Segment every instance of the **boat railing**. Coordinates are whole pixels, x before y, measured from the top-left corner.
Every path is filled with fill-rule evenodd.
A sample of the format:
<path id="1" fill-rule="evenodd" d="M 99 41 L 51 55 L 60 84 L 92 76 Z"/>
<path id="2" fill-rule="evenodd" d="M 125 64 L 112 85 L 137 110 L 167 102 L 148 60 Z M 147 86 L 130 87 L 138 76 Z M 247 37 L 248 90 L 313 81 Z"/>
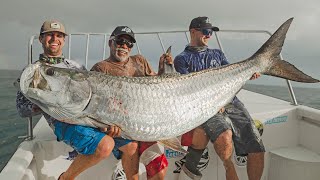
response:
<path id="1" fill-rule="evenodd" d="M 89 52 L 90 38 L 92 36 L 103 36 L 104 40 L 103 46 L 102 59 L 105 59 L 106 50 L 108 39 L 110 35 L 110 33 L 70 33 L 72 34 L 68 34 L 67 39 L 68 50 L 67 51 L 69 60 L 70 58 L 71 60 L 72 41 L 74 36 L 82 36 L 86 37 L 86 44 L 85 61 L 85 65 L 87 69 Z M 219 33 L 221 32 L 226 33 L 235 33 L 258 34 L 266 34 L 270 36 L 272 35 L 272 33 L 268 31 L 264 30 L 221 30 L 218 32 L 214 32 L 215 38 L 220 49 L 224 52 L 223 46 L 219 37 Z M 189 31 L 185 30 L 180 30 L 182 31 L 166 31 L 144 32 L 139 32 L 134 34 L 139 35 L 156 35 L 161 45 L 161 47 L 164 54 L 166 50 L 166 49 L 164 45 L 163 40 L 161 36 L 162 34 L 175 33 L 182 33 L 184 34 L 187 41 L 188 42 L 190 42 L 188 35 Z M 34 42 L 35 40 L 38 36 L 35 35 L 30 38 L 28 45 L 28 64 L 32 63 L 33 61 L 33 52 Z M 290 94 L 291 100 L 292 105 L 298 105 L 292 86 L 289 80 L 286 80 L 287 86 Z M 32 118 L 33 117 L 29 117 L 28 120 L 28 133 L 25 140 L 30 140 L 34 139 L 33 133 Z M 137 42 L 135 47 L 137 48 L 137 52 L 141 55 L 141 50 L 139 44 L 139 42 Z M 281 53 L 279 58 L 283 59 Z"/>

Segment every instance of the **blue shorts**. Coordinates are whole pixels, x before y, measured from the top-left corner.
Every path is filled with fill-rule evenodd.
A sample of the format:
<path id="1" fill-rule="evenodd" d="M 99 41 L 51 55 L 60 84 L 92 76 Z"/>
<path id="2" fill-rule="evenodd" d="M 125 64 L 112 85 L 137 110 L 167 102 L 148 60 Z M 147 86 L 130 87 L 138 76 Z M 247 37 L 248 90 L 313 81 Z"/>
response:
<path id="1" fill-rule="evenodd" d="M 54 132 L 57 137 L 57 141 L 62 141 L 70 146 L 75 149 L 78 153 L 86 155 L 94 154 L 95 151 L 98 146 L 98 145 L 101 140 L 106 134 L 102 132 L 97 128 L 96 128 L 85 126 L 70 124 L 62 122 L 56 120 L 53 122 L 54 128 L 55 126 Z M 121 147 L 133 141 L 131 140 L 120 138 L 114 138 L 115 144 L 115 146 L 112 152 L 117 159 L 121 159 L 122 152 L 118 149 Z"/>

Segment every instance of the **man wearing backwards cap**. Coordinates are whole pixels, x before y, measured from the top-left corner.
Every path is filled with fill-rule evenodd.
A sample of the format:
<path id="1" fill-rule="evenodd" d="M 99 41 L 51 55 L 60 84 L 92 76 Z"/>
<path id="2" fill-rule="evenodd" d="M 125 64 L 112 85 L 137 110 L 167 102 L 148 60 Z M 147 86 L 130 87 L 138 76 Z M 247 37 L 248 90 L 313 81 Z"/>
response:
<path id="1" fill-rule="evenodd" d="M 136 55 L 130 56 L 130 53 L 136 41 L 133 31 L 127 26 L 117 26 L 111 35 L 108 44 L 110 48 L 110 54 L 109 58 L 95 64 L 91 70 L 100 72 L 116 76 L 141 77 L 144 76 L 154 76 L 164 72 L 164 61 L 168 64 L 173 64 L 172 61 L 171 55 L 164 54 L 160 57 L 158 74 L 154 72 L 146 59 L 141 55 Z M 136 173 L 135 178 L 138 178 L 139 160 L 139 155 L 142 162 L 146 167 L 147 177 L 149 179 L 159 180 L 164 179 L 168 165 L 168 161 L 163 153 L 164 151 L 163 147 L 154 142 L 140 142 L 138 149 L 138 142 L 119 137 L 121 131 L 120 127 L 112 126 L 108 129 L 116 143 L 115 144 L 115 149 L 118 149 L 114 154 L 118 159 L 122 159 L 122 165 L 128 179 L 128 173 L 126 172 Z M 131 157 L 122 153 L 122 149 L 130 149 Z M 131 159 L 131 161 L 123 161 L 127 159 Z M 117 102 L 121 105 L 121 102 Z"/>
<path id="2" fill-rule="evenodd" d="M 209 140 L 213 143 L 215 149 L 219 157 L 223 162 L 226 172 L 226 180 L 234 180 L 238 178 L 235 168 L 231 159 L 232 153 L 232 139 L 234 144 L 236 154 L 243 156 L 248 155 L 247 171 L 249 180 L 257 180 L 261 178 L 263 172 L 264 162 L 264 155 L 265 149 L 257 129 L 247 110 L 236 96 L 232 102 L 202 125 L 187 133 L 182 136 L 182 145 L 188 146 L 189 153 L 186 156 L 186 161 L 182 168 L 179 178 L 182 180 L 189 179 L 201 179 L 202 174 L 197 166 L 201 158 L 203 152 L 206 147 Z M 229 64 L 223 52 L 218 49 L 209 49 L 207 45 L 214 31 L 219 31 L 219 29 L 211 24 L 208 17 L 197 17 L 192 20 L 189 27 L 191 42 L 186 47 L 184 51 L 175 57 L 174 64 L 176 71 L 182 74 L 186 74 L 191 72 L 195 72 L 210 68 L 218 67 Z M 251 78 L 252 80 L 257 78 L 261 75 L 255 72 Z M 226 122 L 225 116 L 229 117 L 232 123 Z"/>
<path id="3" fill-rule="evenodd" d="M 79 154 L 74 160 L 67 170 L 67 171 L 61 174 L 58 179 L 63 180 L 63 179 L 72 180 L 82 172 L 109 156 L 113 149 L 115 143 L 112 137 L 96 128 L 89 127 L 65 123 L 55 119 L 44 112 L 36 105 L 31 102 L 18 90 L 16 102 L 16 105 L 19 115 L 23 117 L 28 117 L 40 114 L 42 113 L 57 137 L 57 141 L 61 141 L 73 147 Z M 64 58 L 62 51 L 65 42 L 66 30 L 61 22 L 54 20 L 44 22 L 40 30 L 39 40 L 42 45 L 43 51 L 38 60 L 52 65 L 57 67 L 75 69 L 80 69 L 85 70 L 85 68 L 76 62 L 68 59 Z"/>

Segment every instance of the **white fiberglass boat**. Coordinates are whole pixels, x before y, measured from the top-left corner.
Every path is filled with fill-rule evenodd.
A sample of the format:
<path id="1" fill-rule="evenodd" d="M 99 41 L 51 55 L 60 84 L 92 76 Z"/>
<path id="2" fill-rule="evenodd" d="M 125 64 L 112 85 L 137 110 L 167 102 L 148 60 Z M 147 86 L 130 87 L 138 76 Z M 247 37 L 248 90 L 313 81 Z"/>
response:
<path id="1" fill-rule="evenodd" d="M 286 82 L 293 102 L 289 102 L 245 90 L 241 90 L 237 96 L 245 105 L 254 119 L 258 120 L 264 125 L 259 127 L 263 133 L 262 138 L 267 151 L 265 157 L 265 166 L 262 179 L 265 180 L 315 180 L 320 179 L 320 144 L 318 138 L 320 135 L 320 110 L 315 109 L 297 104 L 293 90 L 289 81 Z M 67 160 L 68 155 L 73 149 L 61 142 L 57 142 L 55 136 L 43 116 L 34 128 L 32 128 L 32 119 L 29 119 L 29 128 L 28 137 L 25 141 L 21 143 L 17 150 L 0 174 L 0 180 L 36 180 L 57 179 L 60 174 L 65 171 L 72 161 Z M 77 179 L 82 180 L 92 179 L 99 180 L 119 180 L 125 178 L 120 162 L 110 155 L 110 157 L 81 174 Z M 202 180 L 221 180 L 225 179 L 225 171 L 222 163 L 216 154 L 211 143 L 207 149 L 207 154 L 204 154 L 201 160 L 201 168 L 203 176 Z M 184 162 L 182 154 L 165 148 L 165 155 L 167 156 L 169 163 L 166 179 L 171 180 L 178 179 L 181 164 Z M 70 59 L 72 47 L 71 44 L 71 39 L 77 36 L 85 37 L 85 65 L 88 66 L 88 58 L 91 36 L 103 36 L 103 41 L 102 46 L 103 52 L 102 59 L 105 59 L 107 40 L 110 34 L 84 33 L 68 35 L 68 54 Z M 172 31 L 170 32 L 159 32 L 137 33 L 137 36 L 152 35 L 157 38 L 164 52 L 165 49 L 161 35 L 168 34 L 179 34 L 185 36 L 186 40 L 181 40 L 185 45 L 188 40 L 188 31 Z M 247 179 L 246 166 L 246 157 L 234 156 L 234 161 L 239 178 L 243 180 Z M 29 46 L 29 55 L 28 62 L 32 62 L 32 57 L 35 53 L 36 46 L 34 43 L 35 35 L 30 39 Z M 222 30 L 219 32 L 246 33 L 266 33 L 270 35 L 268 31 L 252 31 Z M 140 163 L 140 179 L 146 179 L 145 167 Z M 217 32 L 215 35 L 219 48 L 223 49 Z M 137 44 L 136 52 L 140 53 L 140 44 Z"/>

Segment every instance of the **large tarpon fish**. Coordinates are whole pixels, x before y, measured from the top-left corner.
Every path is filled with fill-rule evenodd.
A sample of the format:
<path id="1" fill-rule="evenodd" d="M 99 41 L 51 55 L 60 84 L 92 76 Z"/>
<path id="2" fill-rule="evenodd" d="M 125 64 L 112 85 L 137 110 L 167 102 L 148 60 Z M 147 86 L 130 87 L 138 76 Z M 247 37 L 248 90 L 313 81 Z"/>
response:
<path id="1" fill-rule="evenodd" d="M 38 63 L 27 66 L 21 76 L 20 83 L 21 92 L 34 103 L 38 105 L 42 110 L 56 119 L 70 123 L 96 127 L 106 127 L 106 125 L 115 125 L 121 128 L 125 137 L 140 141 L 152 141 L 167 140 L 178 136 L 200 125 L 216 114 L 220 109 L 230 102 L 246 82 L 255 72 L 301 82 L 314 83 L 320 81 L 305 74 L 287 62 L 280 59 L 279 55 L 282 48 L 287 31 L 293 19 L 293 17 L 284 23 L 264 44 L 253 56 L 240 62 L 221 67 L 183 75 L 175 74 L 166 74 L 161 76 L 147 77 L 118 77 L 92 72 L 64 69 L 43 65 Z"/>

